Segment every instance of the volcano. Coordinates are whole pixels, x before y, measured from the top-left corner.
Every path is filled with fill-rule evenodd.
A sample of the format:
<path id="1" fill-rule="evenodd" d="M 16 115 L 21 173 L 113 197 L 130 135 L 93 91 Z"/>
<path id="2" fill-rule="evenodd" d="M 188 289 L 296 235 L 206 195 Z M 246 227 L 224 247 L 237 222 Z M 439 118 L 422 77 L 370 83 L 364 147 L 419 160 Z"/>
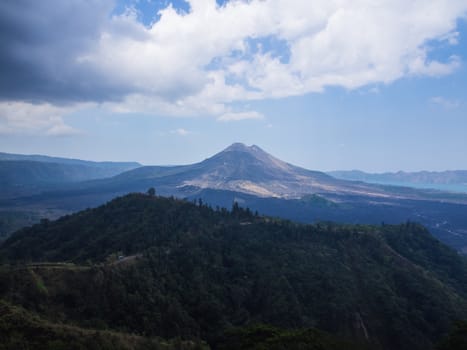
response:
<path id="1" fill-rule="evenodd" d="M 309 170 L 290 164 L 275 157 L 255 145 L 250 146 L 240 143 L 234 143 L 219 153 L 198 163 L 189 165 L 165 167 L 161 166 L 148 166 L 135 169 L 124 173 L 113 179 L 119 182 L 144 183 L 145 186 L 151 183 L 162 188 L 170 188 L 172 193 L 176 194 L 190 192 L 202 189 L 226 190 L 249 194 L 261 197 L 271 197 L 288 199 L 299 198 L 305 195 L 314 194 L 344 194 L 367 195 L 381 197 L 387 196 L 383 187 L 336 179 L 322 172 Z"/>

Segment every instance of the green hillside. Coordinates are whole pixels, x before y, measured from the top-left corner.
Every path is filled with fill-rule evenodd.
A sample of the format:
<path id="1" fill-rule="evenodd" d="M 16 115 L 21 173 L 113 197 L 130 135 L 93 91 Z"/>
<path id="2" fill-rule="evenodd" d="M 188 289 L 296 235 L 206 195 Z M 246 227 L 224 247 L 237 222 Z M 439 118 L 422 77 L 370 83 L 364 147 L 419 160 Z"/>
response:
<path id="1" fill-rule="evenodd" d="M 37 350 L 82 350 L 86 349 L 107 350 L 148 350 L 152 349 L 169 350 L 197 350 L 208 349 L 207 345 L 201 342 L 185 341 L 171 341 L 112 331 L 80 328 L 80 327 L 49 322 L 19 307 L 0 301 L 0 350 L 32 349 Z"/>
<path id="2" fill-rule="evenodd" d="M 320 349 L 333 349 L 350 340 L 356 348 L 387 349 L 430 349 L 448 333 L 456 320 L 467 319 L 467 264 L 466 259 L 433 238 L 422 226 L 412 223 L 378 226 L 359 226 L 324 223 L 305 225 L 259 216 L 236 206 L 230 211 L 223 209 L 214 210 L 203 204 L 139 194 L 132 194 L 114 200 L 103 206 L 24 229 L 11 236 L 0 248 L 0 257 L 3 263 L 0 273 L 0 298 L 40 316 L 49 322 L 71 324 L 85 328 L 108 330 L 167 338 L 200 339 L 208 341 L 212 348 L 225 348 L 234 333 L 241 345 L 254 339 L 266 349 L 268 344 L 283 348 L 283 341 L 299 344 L 307 338 L 310 346 L 297 348 L 314 349 L 310 343 L 324 342 Z M 265 324 L 267 332 L 256 338 L 254 325 Z M 323 330 L 324 337 L 313 338 Z"/>

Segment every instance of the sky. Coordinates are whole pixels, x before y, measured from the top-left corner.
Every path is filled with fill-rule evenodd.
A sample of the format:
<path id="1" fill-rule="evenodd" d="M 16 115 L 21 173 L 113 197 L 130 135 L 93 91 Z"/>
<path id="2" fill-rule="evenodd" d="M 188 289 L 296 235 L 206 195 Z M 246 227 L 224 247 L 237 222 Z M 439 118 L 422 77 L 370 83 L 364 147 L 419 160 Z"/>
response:
<path id="1" fill-rule="evenodd" d="M 66 0 L 8 0 L 0 2 L 0 152 L 38 154 L 94 160 L 136 161 L 149 165 L 187 164 L 200 161 L 236 142 L 257 145 L 273 155 L 290 163 L 314 170 L 345 170 L 358 169 L 370 172 L 467 169 L 467 0 L 222 0 Z"/>

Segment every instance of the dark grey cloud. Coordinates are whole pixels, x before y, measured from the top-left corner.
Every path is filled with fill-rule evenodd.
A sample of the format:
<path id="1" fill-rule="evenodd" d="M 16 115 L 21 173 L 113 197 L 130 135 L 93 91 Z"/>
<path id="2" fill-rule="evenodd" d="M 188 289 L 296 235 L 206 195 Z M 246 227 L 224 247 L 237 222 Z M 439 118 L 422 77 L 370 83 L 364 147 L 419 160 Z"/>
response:
<path id="1" fill-rule="evenodd" d="M 0 100 L 20 100 L 34 102 L 49 102 L 60 104 L 84 101 L 92 101 L 117 100 L 128 92 L 128 87 L 117 84 L 107 77 L 103 77 L 100 72 L 87 63 L 77 61 L 77 57 L 93 50 L 104 28 L 109 22 L 113 3 L 107 0 L 5 0 L 0 2 Z"/>

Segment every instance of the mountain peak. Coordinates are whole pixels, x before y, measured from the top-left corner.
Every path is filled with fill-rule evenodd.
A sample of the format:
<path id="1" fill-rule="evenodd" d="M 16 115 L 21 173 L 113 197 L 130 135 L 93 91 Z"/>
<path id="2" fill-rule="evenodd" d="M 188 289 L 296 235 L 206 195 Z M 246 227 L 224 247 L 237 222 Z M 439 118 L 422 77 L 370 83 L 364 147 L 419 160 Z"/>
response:
<path id="1" fill-rule="evenodd" d="M 171 187 L 175 183 L 178 188 L 188 188 L 224 190 L 247 193 L 262 197 L 300 198 L 304 194 L 314 193 L 320 188 L 332 189 L 337 180 L 321 172 L 315 172 L 291 165 L 271 155 L 256 145 L 249 146 L 238 142 L 232 144 L 218 153 L 200 162 L 191 165 L 168 168 L 154 167 L 140 169 L 130 174 L 137 174 L 145 180 L 158 181 L 162 184 L 167 180 Z"/>
<path id="2" fill-rule="evenodd" d="M 238 142 L 232 144 L 223 151 L 224 152 L 238 151 L 243 152 L 249 152 L 247 153 L 260 151 L 264 152 L 261 148 L 255 145 L 249 146 L 246 145 L 246 144 Z"/>

